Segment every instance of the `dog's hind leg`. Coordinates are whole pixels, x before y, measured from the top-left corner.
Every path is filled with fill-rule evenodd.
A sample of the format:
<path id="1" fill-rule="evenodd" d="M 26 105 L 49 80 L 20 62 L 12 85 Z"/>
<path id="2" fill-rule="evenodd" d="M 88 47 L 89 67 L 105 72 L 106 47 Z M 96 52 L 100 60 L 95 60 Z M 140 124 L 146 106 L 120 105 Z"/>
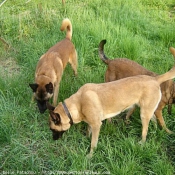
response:
<path id="1" fill-rule="evenodd" d="M 72 52 L 71 59 L 70 57 L 69 62 L 74 72 L 75 76 L 77 76 L 77 70 L 78 64 L 77 57 L 77 53 L 76 50 L 73 54 Z"/>
<path id="2" fill-rule="evenodd" d="M 162 107 L 159 103 L 159 105 L 155 112 L 155 115 L 158 120 L 159 123 L 162 128 L 165 129 L 166 132 L 170 134 L 174 134 L 173 133 L 172 131 L 168 129 L 166 125 L 162 114 L 162 109 L 165 107 Z"/>
<path id="3" fill-rule="evenodd" d="M 154 113 L 152 110 L 151 112 L 147 110 L 148 111 L 145 111 L 141 109 L 141 115 L 142 129 L 142 140 L 138 143 L 144 143 L 146 141 L 147 131 L 148 133 L 148 128 L 150 120 L 152 117 Z"/>
<path id="4" fill-rule="evenodd" d="M 140 110 L 140 114 L 142 125 L 142 141 L 141 139 L 140 143 L 144 143 L 146 140 L 146 138 L 148 130 L 149 123 L 154 114 L 155 110 L 156 110 L 161 99 L 162 93 L 161 95 L 160 87 L 156 86 L 152 86 L 152 90 L 151 88 L 148 89 L 147 94 L 143 95 L 139 102 Z"/>

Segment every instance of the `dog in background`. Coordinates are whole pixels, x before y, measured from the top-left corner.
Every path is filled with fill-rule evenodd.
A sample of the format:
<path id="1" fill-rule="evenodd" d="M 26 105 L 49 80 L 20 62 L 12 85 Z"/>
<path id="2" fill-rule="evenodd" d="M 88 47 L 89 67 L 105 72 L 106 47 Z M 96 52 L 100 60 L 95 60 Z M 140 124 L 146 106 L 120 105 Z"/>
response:
<path id="1" fill-rule="evenodd" d="M 102 40 L 99 45 L 99 56 L 104 63 L 107 64 L 107 69 L 105 75 L 105 82 L 109 82 L 117 80 L 128 77 L 139 75 L 147 75 L 155 77 L 155 76 L 159 75 L 157 74 L 148 70 L 134 61 L 124 58 L 109 59 L 104 53 L 104 45 L 106 44 L 106 40 Z M 158 121 L 162 128 L 166 130 L 168 133 L 172 133 L 166 126 L 162 113 L 163 108 L 167 105 L 169 105 L 168 111 L 170 115 L 171 113 L 171 106 L 175 101 L 175 84 L 173 80 L 169 80 L 165 82 L 164 82 L 160 85 L 161 89 L 162 96 L 157 108 L 156 109 L 154 113 Z M 134 112 L 135 106 L 133 108 L 129 110 L 126 116 L 126 119 L 129 120 L 129 118 L 132 114 Z M 171 47 L 170 51 L 175 58 L 175 49 Z"/>
<path id="2" fill-rule="evenodd" d="M 72 42 L 71 43 L 72 33 L 72 26 L 71 21 L 67 18 L 62 21 L 62 22 L 60 30 L 62 31 L 67 30 L 66 37 L 62 40 L 49 49 L 46 53 L 41 56 L 39 61 L 36 67 L 35 76 L 35 83 L 29 85 L 33 91 L 34 99 L 36 99 L 37 103 L 40 113 L 44 113 L 47 108 L 46 105 L 46 101 L 48 101 L 53 95 L 53 105 L 56 105 L 58 96 L 60 82 L 63 74 L 63 72 L 68 62 L 70 63 L 75 75 L 77 75 L 77 65 L 78 67 L 77 58 L 77 53 L 75 48 Z"/>
<path id="3" fill-rule="evenodd" d="M 161 99 L 162 94 L 161 91 L 160 84 L 168 80 L 175 78 L 175 65 L 171 70 L 164 74 L 155 77 L 144 75 L 140 75 L 126 78 L 106 83 L 96 84 L 92 83 L 88 83 L 84 85 L 74 94 L 68 98 L 61 102 L 55 107 L 47 103 L 47 107 L 49 110 L 50 117 L 49 118 L 50 124 L 49 124 L 53 134 L 53 139 L 57 140 L 58 138 L 62 136 L 63 132 L 69 129 L 72 124 L 76 124 L 82 121 L 86 122 L 88 125 L 89 136 L 92 132 L 91 146 L 90 151 L 88 158 L 92 157 L 93 151 L 96 146 L 97 146 L 100 129 L 103 120 L 113 117 L 119 114 L 123 111 L 128 109 L 134 105 L 140 106 L 140 115 L 142 123 L 142 138 L 141 143 L 145 143 L 147 134 L 150 119 L 151 119 Z"/>

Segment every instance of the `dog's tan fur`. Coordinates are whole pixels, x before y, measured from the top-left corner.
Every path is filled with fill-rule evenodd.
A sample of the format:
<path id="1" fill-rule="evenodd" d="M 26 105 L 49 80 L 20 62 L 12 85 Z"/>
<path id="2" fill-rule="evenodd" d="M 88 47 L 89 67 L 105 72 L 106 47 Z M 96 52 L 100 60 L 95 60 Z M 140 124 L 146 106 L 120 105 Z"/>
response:
<path id="1" fill-rule="evenodd" d="M 140 115 L 142 122 L 142 138 L 141 142 L 145 142 L 147 134 L 149 122 L 155 111 L 161 99 L 162 93 L 161 95 L 160 84 L 166 81 L 175 77 L 175 65 L 171 70 L 164 74 L 154 77 L 143 75 L 135 76 L 122 79 L 106 83 L 96 84 L 90 83 L 86 84 L 80 88 L 77 92 L 65 100 L 68 109 L 72 117 L 73 123 L 78 123 L 82 121 L 86 122 L 89 126 L 89 129 L 92 133 L 91 147 L 89 157 L 91 157 L 94 149 L 97 145 L 100 129 L 103 120 L 113 117 L 125 110 L 128 109 L 134 105 L 140 106 Z M 54 132 L 59 132 L 68 130 L 71 126 L 70 119 L 67 115 L 64 108 L 62 103 L 60 102 L 56 108 L 49 105 L 47 106 L 50 111 L 50 129 Z"/>
<path id="2" fill-rule="evenodd" d="M 77 53 L 75 48 L 72 42 L 71 43 L 72 33 L 72 26 L 71 21 L 67 18 L 62 21 L 62 24 L 60 30 L 62 31 L 67 30 L 66 37 L 62 40 L 49 49 L 44 55 L 42 55 L 37 65 L 35 75 L 35 83 L 30 85 L 34 93 L 34 98 L 37 100 L 43 101 L 47 101 L 49 99 L 53 96 L 53 104 L 56 105 L 58 96 L 60 82 L 63 74 L 63 72 L 68 62 L 71 64 L 73 71 L 74 69 L 74 74 L 77 75 L 77 65 L 78 67 L 77 58 Z"/>
<path id="3" fill-rule="evenodd" d="M 134 61 L 125 58 L 121 58 L 111 59 L 107 58 L 105 54 L 104 53 L 104 45 L 106 42 L 106 40 L 102 40 L 99 45 L 99 56 L 104 63 L 107 64 L 107 69 L 105 75 L 105 82 L 115 81 L 116 80 L 137 75 L 143 75 L 156 76 L 159 75 L 146 69 L 145 68 Z M 175 102 L 175 83 L 173 83 L 173 80 L 168 80 L 160 85 L 161 87 L 162 97 L 157 108 L 154 113 L 161 127 L 167 131 L 168 133 L 172 133 L 166 126 L 162 113 L 163 108 L 167 105 L 169 105 L 169 113 L 171 113 L 171 104 Z M 126 116 L 126 120 L 127 118 L 127 121 L 134 111 L 135 107 L 133 107 L 133 108 L 129 110 Z M 170 51 L 175 58 L 175 49 L 171 47 Z"/>

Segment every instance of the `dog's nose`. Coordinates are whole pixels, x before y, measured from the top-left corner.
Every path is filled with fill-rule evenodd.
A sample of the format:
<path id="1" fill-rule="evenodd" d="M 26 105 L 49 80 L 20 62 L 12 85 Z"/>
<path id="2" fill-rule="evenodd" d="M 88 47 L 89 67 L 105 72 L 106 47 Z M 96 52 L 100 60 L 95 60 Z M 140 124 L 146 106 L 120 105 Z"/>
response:
<path id="1" fill-rule="evenodd" d="M 45 111 L 40 111 L 41 114 L 45 113 L 43 112 Z"/>
<path id="2" fill-rule="evenodd" d="M 57 135 L 53 134 L 53 140 L 58 140 L 60 138 L 59 135 Z"/>
<path id="3" fill-rule="evenodd" d="M 40 113 L 43 114 L 46 110 L 47 109 L 43 110 L 40 110 Z"/>
<path id="4" fill-rule="evenodd" d="M 60 138 L 58 137 L 53 137 L 53 140 L 58 140 Z"/>
<path id="5" fill-rule="evenodd" d="M 59 140 L 57 139 L 62 138 L 62 136 L 65 131 L 52 131 L 53 140 Z"/>

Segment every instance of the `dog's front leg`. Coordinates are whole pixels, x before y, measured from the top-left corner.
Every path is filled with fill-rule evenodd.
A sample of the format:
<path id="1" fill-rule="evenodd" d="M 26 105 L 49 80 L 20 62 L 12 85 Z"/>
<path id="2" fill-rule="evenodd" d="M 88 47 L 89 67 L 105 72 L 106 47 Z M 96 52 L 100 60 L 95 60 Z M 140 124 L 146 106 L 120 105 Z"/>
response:
<path id="1" fill-rule="evenodd" d="M 97 147 L 98 140 L 100 129 L 102 122 L 100 122 L 100 123 L 89 127 L 91 127 L 92 135 L 91 144 L 90 153 L 86 156 L 89 158 L 91 158 L 93 154 L 94 149 Z"/>
<path id="2" fill-rule="evenodd" d="M 59 83 L 57 84 L 56 85 L 54 89 L 53 101 L 53 105 L 56 106 L 57 104 L 58 95 L 59 91 Z"/>
<path id="3" fill-rule="evenodd" d="M 74 75 L 77 76 L 77 71 L 78 63 L 77 58 L 77 54 L 76 49 L 74 53 L 73 52 L 71 58 L 69 58 L 69 62 L 74 72 Z"/>

